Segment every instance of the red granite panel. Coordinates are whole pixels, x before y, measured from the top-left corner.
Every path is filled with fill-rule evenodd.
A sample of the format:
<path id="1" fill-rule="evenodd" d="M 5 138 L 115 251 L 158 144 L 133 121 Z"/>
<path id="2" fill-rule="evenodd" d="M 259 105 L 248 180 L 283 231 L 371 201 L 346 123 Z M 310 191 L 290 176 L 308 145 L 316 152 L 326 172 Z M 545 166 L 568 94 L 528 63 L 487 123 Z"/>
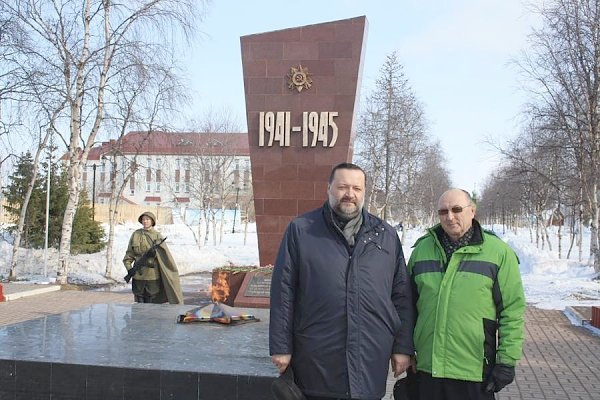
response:
<path id="1" fill-rule="evenodd" d="M 366 28 L 366 17 L 350 19 L 242 37 L 241 41 L 248 128 L 259 245 L 260 263 L 264 265 L 274 262 L 282 235 L 290 220 L 300 214 L 321 206 L 326 198 L 327 180 L 332 167 L 339 162 L 351 160 L 354 134 L 353 129 L 354 113 L 358 95 L 356 79 L 361 77 L 362 58 L 364 53 L 363 39 Z M 323 147 L 322 140 L 312 147 L 313 132 L 309 130 L 309 147 L 303 147 L 304 112 L 317 112 L 319 116 L 318 124 L 323 124 L 323 112 L 338 112 L 335 120 L 338 130 L 338 139 L 333 147 Z M 277 142 L 272 146 L 259 147 L 260 112 L 290 112 L 278 121 L 290 135 L 289 146 L 282 146 Z M 312 86 L 299 91 L 294 87 L 288 88 L 290 69 L 299 65 L 307 69 L 312 79 Z M 331 125 L 324 133 L 329 141 L 333 132 Z M 264 132 L 266 140 L 271 130 L 266 128 Z M 256 79 L 262 76 L 266 79 Z"/>
<path id="2" fill-rule="evenodd" d="M 246 91 L 247 115 L 247 120 L 248 126 L 258 126 L 258 122 L 259 112 L 265 110 L 265 103 L 266 99 L 273 97 L 262 94 L 249 95 Z M 244 85 L 245 90 L 247 90 L 247 84 Z M 253 109 L 247 109 L 252 105 Z M 254 123 L 256 125 L 250 125 Z"/>
<path id="3" fill-rule="evenodd" d="M 349 110 L 353 110 L 355 105 L 356 100 L 354 96 L 352 95 L 337 95 L 334 99 L 334 104 L 333 109 L 338 110 L 338 112 L 348 111 Z"/>
<path id="4" fill-rule="evenodd" d="M 290 73 L 291 67 L 297 67 L 299 63 L 294 63 L 289 60 L 268 60 L 266 64 L 267 72 L 267 76 L 272 77 L 276 77 L 285 79 L 286 84 L 288 81 L 288 74 Z M 295 96 L 290 96 L 290 91 L 286 90 L 283 94 L 284 96 L 293 98 Z M 300 63 L 301 64 L 304 66 L 304 64 Z"/>
<path id="5" fill-rule="evenodd" d="M 282 198 L 313 199 L 314 185 L 312 181 L 287 181 L 281 183 Z"/>
<path id="6" fill-rule="evenodd" d="M 298 180 L 298 166 L 294 164 L 292 165 L 281 164 L 277 165 L 270 164 L 264 166 L 264 179 L 269 180 L 283 180 L 281 181 L 290 180 Z"/>
<path id="7" fill-rule="evenodd" d="M 270 242 L 266 242 L 263 246 L 259 246 L 261 265 L 265 266 L 268 265 L 274 265 L 277 255 L 277 250 L 272 249 L 274 241 Z M 276 236 L 279 237 L 279 241 L 281 241 L 281 234 Z M 280 243 L 278 243 L 276 248 L 278 249 Z M 261 260 L 265 260 L 264 262 Z"/>
<path id="8" fill-rule="evenodd" d="M 591 324 L 595 327 L 600 329 L 600 307 L 592 306 L 592 315 Z"/>
<path id="9" fill-rule="evenodd" d="M 264 204 L 264 200 L 261 198 L 257 198 L 255 195 L 254 201 L 254 205 L 256 217 L 258 220 L 258 216 L 260 216 L 265 215 Z M 257 221 L 257 226 L 261 226 L 259 225 Z M 253 185 L 254 187 L 254 183 L 253 181 Z"/>
<path id="10" fill-rule="evenodd" d="M 307 180 L 311 182 L 327 182 L 329 178 L 331 171 L 332 167 L 341 162 L 346 162 L 345 158 L 344 160 L 337 162 L 335 160 L 331 160 L 329 165 L 324 166 L 322 165 L 315 165 L 315 163 L 309 164 L 304 164 L 299 166 L 299 174 L 301 180 Z"/>
<path id="11" fill-rule="evenodd" d="M 286 229 L 289 224 L 297 215 L 289 215 L 287 216 L 281 216 L 277 217 L 277 218 L 279 225 L 279 229 L 280 233 L 284 233 Z"/>
<path id="12" fill-rule="evenodd" d="M 308 111 L 334 111 L 335 99 L 334 95 L 322 95 L 318 96 L 314 95 L 310 97 L 306 96 L 299 100 L 299 102 L 303 110 Z"/>
<path id="13" fill-rule="evenodd" d="M 336 86 L 334 90 L 337 95 L 356 95 L 356 78 L 348 76 L 337 76 L 335 84 Z"/>
<path id="14" fill-rule="evenodd" d="M 256 162 L 257 165 L 269 166 L 270 165 L 278 165 L 282 163 L 284 156 L 282 152 L 275 152 L 271 149 L 267 149 L 261 148 L 256 154 L 259 158 Z M 257 146 L 258 142 L 258 135 L 252 135 L 252 137 L 249 137 L 249 142 Z M 263 169 L 263 175 L 264 173 L 264 167 Z"/>
<path id="15" fill-rule="evenodd" d="M 314 182 L 314 198 L 317 199 L 323 198 L 327 198 L 328 180 L 322 180 L 324 181 Z"/>
<path id="16" fill-rule="evenodd" d="M 327 76 L 333 76 L 336 74 L 335 65 L 336 60 L 328 59 L 323 60 L 319 59 L 317 60 L 305 60 L 302 62 L 302 66 L 307 68 L 311 71 L 313 71 L 312 75 L 314 83 L 315 88 L 319 88 L 321 84 L 322 77 Z"/>
<path id="17" fill-rule="evenodd" d="M 324 25 L 319 26 L 316 30 L 314 25 L 308 26 L 301 29 L 301 39 L 307 42 L 330 41 L 335 41 L 336 35 L 336 26 L 335 22 L 330 24 Z"/>
<path id="18" fill-rule="evenodd" d="M 251 95 L 261 95 L 261 96 L 265 94 L 265 89 L 266 85 L 265 78 L 260 77 L 262 78 L 245 77 L 244 81 L 245 85 L 244 84 L 246 94 Z"/>
<path id="19" fill-rule="evenodd" d="M 273 216 L 277 216 L 298 215 L 297 206 L 297 200 L 293 199 L 270 199 L 266 198 L 268 199 L 264 199 L 264 206 L 266 210 L 268 210 L 269 215 Z"/>
<path id="20" fill-rule="evenodd" d="M 267 181 L 253 181 L 253 191 L 264 194 L 266 198 L 282 198 L 282 182 L 280 181 L 267 180 Z"/>
<path id="21" fill-rule="evenodd" d="M 299 147 L 292 147 L 286 153 L 286 155 L 283 161 L 284 164 L 297 164 L 299 169 L 298 175 L 301 180 L 303 176 L 302 170 L 303 166 L 308 165 L 314 165 L 314 152 L 307 148 Z"/>
<path id="22" fill-rule="evenodd" d="M 357 78 L 358 73 L 355 62 L 350 62 L 346 59 L 336 59 L 334 60 L 330 60 L 333 64 L 335 71 L 336 75 L 340 76 Z"/>
<path id="23" fill-rule="evenodd" d="M 315 153 L 315 164 L 325 166 L 323 167 L 336 165 L 339 163 L 347 161 L 347 148 L 341 147 L 330 148 L 327 152 Z"/>
<path id="24" fill-rule="evenodd" d="M 351 59 L 353 54 L 353 49 L 351 41 L 345 41 L 343 42 L 323 42 L 319 43 L 319 59 L 338 58 L 344 58 Z"/>
<path id="25" fill-rule="evenodd" d="M 279 95 L 284 93 L 284 89 L 287 89 L 287 84 L 286 86 L 285 80 L 280 77 L 276 78 L 252 78 L 250 77 L 245 79 L 245 85 L 246 93 L 250 94 Z"/>
<path id="26" fill-rule="evenodd" d="M 279 219 L 270 215 L 262 215 L 256 217 L 256 223 L 261 225 L 263 233 L 274 233 L 278 234 L 281 233 Z"/>
<path id="27" fill-rule="evenodd" d="M 332 75 L 333 76 L 328 76 L 320 77 L 319 81 L 319 85 L 316 91 L 320 96 L 331 95 L 336 95 L 337 85 L 337 81 L 336 77 Z"/>
<path id="28" fill-rule="evenodd" d="M 327 198 L 326 191 L 323 191 L 323 194 L 321 199 L 309 200 L 299 200 L 298 203 L 298 215 L 302 215 L 302 214 L 323 206 L 324 203 Z"/>
<path id="29" fill-rule="evenodd" d="M 283 52 L 283 43 L 279 42 L 259 42 L 250 44 L 247 49 L 247 56 L 249 60 L 278 59 L 282 58 Z"/>
<path id="30" fill-rule="evenodd" d="M 319 48 L 317 43 L 308 44 L 304 42 L 293 42 L 284 44 L 283 57 L 284 60 L 314 60 L 318 58 L 319 54 Z"/>
<path id="31" fill-rule="evenodd" d="M 351 24 L 335 24 L 335 38 L 332 40 L 338 41 L 342 41 L 351 39 L 354 43 L 355 40 L 359 45 L 363 43 L 362 42 L 363 36 L 365 32 L 365 27 L 366 19 L 364 16 L 356 18 Z"/>
<path id="32" fill-rule="evenodd" d="M 258 60 L 256 61 L 248 61 L 246 68 L 246 77 L 267 77 L 267 64 L 265 60 Z"/>
<path id="33" fill-rule="evenodd" d="M 252 180 L 264 180 L 264 165 L 259 164 L 261 163 L 256 162 L 251 164 L 252 176 Z"/>
<path id="34" fill-rule="evenodd" d="M 286 29 L 257 34 L 245 36 L 242 38 L 244 42 L 251 43 L 257 43 L 280 42 L 292 42 L 301 40 L 301 29 L 295 28 Z"/>

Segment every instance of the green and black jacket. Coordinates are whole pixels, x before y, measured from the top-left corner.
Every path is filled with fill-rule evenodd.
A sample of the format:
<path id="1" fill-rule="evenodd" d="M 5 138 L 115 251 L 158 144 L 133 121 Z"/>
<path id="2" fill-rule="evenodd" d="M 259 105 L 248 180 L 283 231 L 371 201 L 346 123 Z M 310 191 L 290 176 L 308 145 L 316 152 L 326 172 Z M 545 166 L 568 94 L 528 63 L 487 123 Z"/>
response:
<path id="1" fill-rule="evenodd" d="M 443 231 L 439 224 L 433 227 L 415 243 L 408 265 L 412 283 L 417 317 L 414 333 L 414 342 L 417 354 L 417 369 L 429 373 L 434 377 L 480 382 L 488 369 L 494 362 L 514 366 L 521 356 L 524 333 L 524 322 L 525 298 L 519 268 L 519 261 L 513 250 L 493 233 L 483 230 L 477 221 L 473 220 L 474 233 L 469 245 L 459 248 L 448 261 L 439 239 Z"/>

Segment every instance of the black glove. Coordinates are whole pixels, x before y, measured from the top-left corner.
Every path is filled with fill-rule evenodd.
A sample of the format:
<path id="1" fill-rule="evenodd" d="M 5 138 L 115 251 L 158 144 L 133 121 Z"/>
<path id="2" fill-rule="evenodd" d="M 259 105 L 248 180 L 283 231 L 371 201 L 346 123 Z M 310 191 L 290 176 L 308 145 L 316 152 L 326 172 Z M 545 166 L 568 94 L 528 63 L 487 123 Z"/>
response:
<path id="1" fill-rule="evenodd" d="M 502 364 L 496 364 L 493 368 L 487 379 L 485 386 L 485 392 L 491 393 L 498 392 L 513 381 L 515 377 L 515 371 L 514 367 Z"/>

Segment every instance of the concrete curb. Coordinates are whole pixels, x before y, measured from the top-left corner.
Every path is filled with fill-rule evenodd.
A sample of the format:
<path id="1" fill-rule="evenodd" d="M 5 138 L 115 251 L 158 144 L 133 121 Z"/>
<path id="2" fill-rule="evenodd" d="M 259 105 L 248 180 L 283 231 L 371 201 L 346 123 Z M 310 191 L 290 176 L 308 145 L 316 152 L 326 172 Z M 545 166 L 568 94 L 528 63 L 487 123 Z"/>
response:
<path id="1" fill-rule="evenodd" d="M 578 311 L 574 308 L 570 306 L 566 306 L 563 312 L 568 319 L 570 320 L 573 325 L 577 325 L 581 326 L 588 325 L 590 324 L 591 320 L 586 318 Z"/>
<path id="2" fill-rule="evenodd" d="M 49 285 L 43 287 L 10 293 L 4 293 L 4 301 L 10 301 L 29 296 L 37 295 L 39 294 L 57 291 L 61 290 L 61 285 Z"/>
<path id="3" fill-rule="evenodd" d="M 574 307 L 566 306 L 563 312 L 567 318 L 568 318 L 572 325 L 581 326 L 588 330 L 593 334 L 600 337 L 600 329 L 596 328 L 591 324 L 591 320 L 589 318 L 585 317 L 578 311 Z"/>

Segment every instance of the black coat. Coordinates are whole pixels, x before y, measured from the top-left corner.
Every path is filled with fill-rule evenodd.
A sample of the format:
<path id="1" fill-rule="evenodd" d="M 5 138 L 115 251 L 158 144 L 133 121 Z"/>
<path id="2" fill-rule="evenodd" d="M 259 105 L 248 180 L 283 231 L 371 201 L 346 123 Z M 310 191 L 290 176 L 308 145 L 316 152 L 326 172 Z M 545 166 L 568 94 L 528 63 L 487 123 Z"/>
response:
<path id="1" fill-rule="evenodd" d="M 298 385 L 305 394 L 313 396 L 365 399 L 381 399 L 385 394 L 390 357 L 392 353 L 413 354 L 414 349 L 412 339 L 413 323 L 411 291 L 400 241 L 396 231 L 388 224 L 363 210 L 363 224 L 357 235 L 354 249 L 350 248 L 340 231 L 333 225 L 330 209 L 327 205 L 296 218 L 289 225 L 280 246 L 274 269 L 271 286 L 270 337 L 270 354 L 292 354 L 292 364 Z"/>

